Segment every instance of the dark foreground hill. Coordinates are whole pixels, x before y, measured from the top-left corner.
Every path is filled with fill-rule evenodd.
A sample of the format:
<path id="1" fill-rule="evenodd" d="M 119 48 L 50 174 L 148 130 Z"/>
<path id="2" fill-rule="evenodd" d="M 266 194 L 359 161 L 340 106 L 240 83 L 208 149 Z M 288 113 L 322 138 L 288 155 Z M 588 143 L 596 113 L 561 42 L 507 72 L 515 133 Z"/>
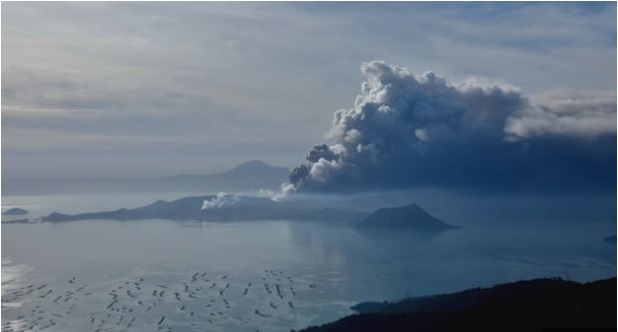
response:
<path id="1" fill-rule="evenodd" d="M 436 231 L 440 231 L 458 228 L 458 227 L 447 224 L 431 215 L 415 203 L 405 206 L 390 208 L 380 208 L 356 226 L 360 228 L 371 229 L 394 230 Z"/>
<path id="2" fill-rule="evenodd" d="M 357 306 L 358 311 L 364 309 L 364 313 L 349 316 L 335 322 L 316 327 L 306 328 L 304 332 L 337 332 L 388 331 L 392 332 L 405 331 L 499 331 L 503 330 L 522 331 L 539 331 L 543 328 L 558 327 L 592 328 L 601 327 L 616 328 L 616 278 L 612 278 L 584 284 L 558 279 L 539 279 L 498 285 L 490 288 L 479 288 L 451 294 L 426 297 L 411 298 L 394 303 L 365 303 Z"/>

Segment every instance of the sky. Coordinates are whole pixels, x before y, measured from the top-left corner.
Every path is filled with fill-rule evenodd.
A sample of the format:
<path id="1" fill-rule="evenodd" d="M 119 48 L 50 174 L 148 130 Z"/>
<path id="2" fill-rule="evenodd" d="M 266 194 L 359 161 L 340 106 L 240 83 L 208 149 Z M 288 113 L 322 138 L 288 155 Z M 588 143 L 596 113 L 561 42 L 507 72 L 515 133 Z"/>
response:
<path id="1" fill-rule="evenodd" d="M 575 137 L 613 135 L 615 148 L 616 112 L 616 3 L 234 3 L 6 2 L 2 4 L 2 178 L 44 177 L 138 177 L 221 172 L 247 160 L 259 159 L 273 165 L 293 168 L 303 163 L 312 146 L 331 140 L 332 146 L 346 137 L 333 137 L 333 130 L 342 126 L 333 122 L 335 111 L 358 109 L 357 95 L 362 95 L 361 85 L 377 75 L 375 70 L 367 75 L 368 64 L 382 63 L 387 68 L 403 68 L 409 78 L 431 71 L 452 86 L 499 87 L 501 93 L 514 91 L 521 102 L 502 129 L 504 139 L 522 140 L 547 134 Z M 453 101 L 467 94 L 456 92 Z"/>

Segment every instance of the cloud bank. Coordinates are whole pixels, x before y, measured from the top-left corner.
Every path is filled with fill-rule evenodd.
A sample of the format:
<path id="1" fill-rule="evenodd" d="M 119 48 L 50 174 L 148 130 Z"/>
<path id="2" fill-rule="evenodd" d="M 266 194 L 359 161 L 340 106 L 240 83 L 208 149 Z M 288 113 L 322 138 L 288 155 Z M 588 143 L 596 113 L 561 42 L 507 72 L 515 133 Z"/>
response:
<path id="1" fill-rule="evenodd" d="M 332 129 L 325 135 L 329 143 L 316 145 L 307 154 L 305 163 L 293 169 L 286 184 L 282 186 L 283 195 L 295 192 L 348 192 L 427 187 L 450 187 L 477 190 L 531 190 L 535 191 L 600 190 L 616 191 L 616 94 L 596 95 L 592 93 L 568 96 L 564 93 L 544 96 L 535 104 L 517 88 L 503 83 L 488 83 L 472 80 L 452 85 L 431 71 L 418 76 L 407 69 L 372 60 L 360 67 L 365 80 L 352 108 L 335 112 Z"/>
<path id="2" fill-rule="evenodd" d="M 2 134 L 3 178 L 63 177 L 106 178 L 151 177 L 220 172 L 249 159 L 258 158 L 289 167 L 297 165 L 306 150 L 330 125 L 332 111 L 349 103 L 349 98 L 357 94 L 358 64 L 367 59 L 382 59 L 414 68 L 431 68 L 454 81 L 471 74 L 504 78 L 533 92 L 559 87 L 572 90 L 616 89 L 616 2 L 480 2 L 474 3 L 406 2 L 7 2 L 2 9 Z"/>
<path id="3" fill-rule="evenodd" d="M 509 118 L 504 129 L 509 138 L 515 140 L 541 136 L 566 135 L 593 138 L 600 135 L 611 135 L 616 133 L 616 92 L 577 92 L 555 91 L 537 97 L 539 103 L 534 106 L 528 107 Z"/>

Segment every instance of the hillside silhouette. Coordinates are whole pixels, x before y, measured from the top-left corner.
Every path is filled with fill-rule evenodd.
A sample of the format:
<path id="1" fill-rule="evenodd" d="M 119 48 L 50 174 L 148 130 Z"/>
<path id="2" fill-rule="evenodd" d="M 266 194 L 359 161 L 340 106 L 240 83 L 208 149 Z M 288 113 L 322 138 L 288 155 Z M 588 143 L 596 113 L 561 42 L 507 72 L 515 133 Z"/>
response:
<path id="1" fill-rule="evenodd" d="M 559 279 L 539 279 L 502 284 L 489 288 L 478 288 L 445 295 L 411 298 L 393 303 L 366 303 L 354 307 L 365 312 L 343 318 L 335 322 L 316 327 L 306 328 L 303 332 L 386 331 L 394 332 L 403 331 L 496 331 L 505 330 L 528 331 L 546 328 L 616 328 L 616 277 L 583 284 Z"/>

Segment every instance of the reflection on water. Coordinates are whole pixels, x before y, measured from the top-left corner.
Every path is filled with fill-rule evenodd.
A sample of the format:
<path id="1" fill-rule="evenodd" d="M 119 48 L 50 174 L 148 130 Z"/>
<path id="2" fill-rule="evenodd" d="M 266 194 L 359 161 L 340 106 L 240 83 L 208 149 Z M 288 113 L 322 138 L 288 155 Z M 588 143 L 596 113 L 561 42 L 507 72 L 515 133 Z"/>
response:
<path id="1" fill-rule="evenodd" d="M 17 307 L 21 306 L 21 302 L 17 300 L 6 301 L 5 295 L 13 292 L 19 289 L 23 286 L 22 283 L 24 281 L 26 274 L 32 270 L 30 267 L 20 264 L 16 264 L 8 258 L 2 257 L 2 272 L 1 276 L 2 290 L 2 307 Z"/>
<path id="2" fill-rule="evenodd" d="M 616 249 L 601 240 L 615 231 L 615 225 L 597 224 L 544 227 L 466 226 L 461 229 L 433 235 L 360 231 L 346 226 L 323 223 L 278 221 L 215 223 L 144 220 L 127 222 L 103 221 L 2 225 L 2 302 L 3 330 L 90 331 L 190 331 L 194 330 L 251 331 L 259 330 L 287 331 L 332 320 L 349 313 L 349 306 L 359 301 L 374 300 L 395 300 L 403 297 L 456 291 L 467 288 L 536 277 L 567 277 L 584 281 L 616 275 Z"/>

